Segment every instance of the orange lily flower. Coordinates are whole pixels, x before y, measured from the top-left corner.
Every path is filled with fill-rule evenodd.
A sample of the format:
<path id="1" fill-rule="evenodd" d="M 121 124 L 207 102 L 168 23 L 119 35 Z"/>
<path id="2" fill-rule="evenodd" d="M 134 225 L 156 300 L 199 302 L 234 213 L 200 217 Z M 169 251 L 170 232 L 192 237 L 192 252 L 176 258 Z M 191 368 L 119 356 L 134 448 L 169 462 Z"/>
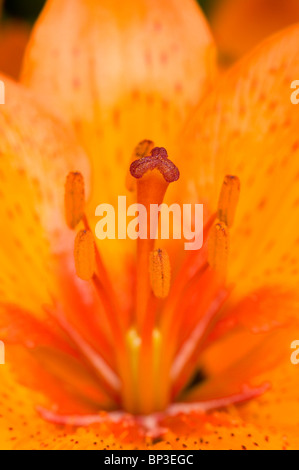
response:
<path id="1" fill-rule="evenodd" d="M 207 25 L 194 1 L 165 0 L 131 0 L 121 3 L 109 0 L 50 0 L 35 28 L 26 56 L 20 85 L 5 80 L 7 103 L 0 108 L 1 130 L 1 275 L 0 337 L 5 343 L 7 365 L 1 366 L 0 413 L 0 448 L 22 449 L 215 449 L 298 448 L 297 428 L 299 416 L 296 369 L 290 362 L 290 345 L 294 338 L 298 315 L 298 234 L 296 230 L 299 207 L 297 110 L 290 100 L 290 85 L 299 73 L 298 55 L 299 27 L 295 26 L 266 41 L 212 85 L 215 75 L 215 47 Z M 167 202 L 204 203 L 204 248 L 193 252 L 185 251 L 180 240 L 137 240 L 136 244 L 127 240 L 95 240 L 95 207 L 102 202 L 115 205 L 119 194 L 144 204 Z"/>

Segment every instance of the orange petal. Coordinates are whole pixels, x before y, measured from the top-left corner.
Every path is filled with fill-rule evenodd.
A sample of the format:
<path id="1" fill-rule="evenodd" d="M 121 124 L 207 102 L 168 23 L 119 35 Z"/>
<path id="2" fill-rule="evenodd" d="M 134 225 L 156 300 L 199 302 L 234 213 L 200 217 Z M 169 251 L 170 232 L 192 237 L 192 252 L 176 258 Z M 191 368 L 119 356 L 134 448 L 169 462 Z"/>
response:
<path id="1" fill-rule="evenodd" d="M 48 320 L 41 322 L 35 318 L 28 312 L 12 305 L 6 305 L 0 304 L 0 332 L 1 338 L 5 343 L 5 345 L 23 345 L 24 347 L 33 348 L 39 346 L 60 349 L 72 355 L 73 351 L 65 340 L 61 332 L 53 322 Z"/>
<path id="2" fill-rule="evenodd" d="M 284 449 L 298 449 L 298 401 L 295 394 L 298 389 L 298 374 L 295 366 L 289 366 L 287 370 L 279 371 L 277 392 L 271 392 L 259 399 L 253 401 L 237 410 L 216 412 L 205 414 L 195 412 L 166 419 L 163 423 L 168 430 L 159 443 L 155 444 L 148 438 L 144 438 L 138 431 L 138 427 L 124 423 L 110 423 L 106 414 L 100 413 L 104 422 L 77 429 L 70 426 L 63 427 L 54 425 L 41 418 L 35 408 L 36 403 L 46 403 L 43 396 L 16 384 L 9 368 L 4 366 L 0 369 L 2 389 L 0 393 L 0 449 L 103 449 L 111 450 L 124 449 L 186 450 L 201 449 Z M 282 400 L 284 396 L 288 399 L 282 405 Z"/>
<path id="3" fill-rule="evenodd" d="M 298 434 L 294 431 L 298 424 L 299 409 L 298 398 L 298 389 L 299 385 L 298 380 L 298 366 L 294 366 L 289 360 L 271 373 L 272 388 L 260 401 L 249 403 L 240 410 L 241 417 L 248 421 L 253 421 L 259 426 L 264 428 L 268 427 L 285 434 L 287 440 L 293 441 L 297 437 L 297 448 L 299 447 Z"/>
<path id="4" fill-rule="evenodd" d="M 126 194 L 125 181 L 132 153 L 137 143 L 146 138 L 166 147 L 172 156 L 175 150 L 175 138 L 189 112 L 202 97 L 208 86 L 215 67 L 215 57 L 213 41 L 207 24 L 199 8 L 194 0 L 185 0 L 183 10 L 180 0 L 145 0 L 120 2 L 116 0 L 75 0 L 71 3 L 51 0 L 47 4 L 34 30 L 26 55 L 22 77 L 22 81 L 36 91 L 67 119 L 71 121 L 93 164 L 93 204 L 97 205 L 102 202 L 113 203 L 118 195 Z"/>
<path id="5" fill-rule="evenodd" d="M 280 368 L 282 364 L 290 361 L 291 352 L 290 345 L 294 335 L 291 328 L 260 334 L 253 334 L 241 328 L 214 343 L 204 352 L 200 359 L 200 365 L 203 369 L 205 378 L 203 382 L 193 389 L 186 397 L 187 402 L 217 399 L 224 397 L 234 395 L 241 392 L 244 386 L 258 387 L 262 384 L 268 384 L 270 389 L 272 388 L 272 376 L 273 370 Z"/>
<path id="6" fill-rule="evenodd" d="M 285 291 L 279 286 L 272 286 L 260 289 L 250 293 L 235 304 L 230 305 L 223 311 L 219 321 L 214 328 L 209 339 L 211 341 L 215 341 L 219 338 L 238 327 L 244 327 L 253 333 L 264 333 L 278 328 L 285 327 L 298 321 L 298 314 L 299 302 L 297 293 Z"/>
<path id="7" fill-rule="evenodd" d="M 277 31 L 286 27 L 299 21 L 299 5 L 297 0 L 290 0 L 282 2 L 278 0 L 241 0 L 221 0 L 216 7 L 212 10 L 211 23 L 215 38 L 220 50 L 220 59 L 226 64 L 239 58 L 261 41 Z"/>
<path id="8" fill-rule="evenodd" d="M 62 413 L 79 413 L 81 414 L 96 413 L 103 408 L 107 410 L 111 409 L 115 404 L 102 389 L 100 384 L 90 372 L 90 370 L 82 360 L 74 355 L 67 354 L 60 350 L 41 346 L 34 347 L 25 350 L 23 347 L 13 346 L 15 347 L 6 344 L 5 352 L 7 361 L 6 366 L 10 366 L 19 384 L 25 386 L 32 391 L 37 391 L 44 394 L 46 398 L 46 406 Z M 37 399 L 34 406 L 39 406 L 44 404 L 44 400 Z"/>
<path id="9" fill-rule="evenodd" d="M 144 440 L 138 431 L 137 425 L 128 427 L 126 423 L 115 424 L 108 421 L 106 413 L 101 413 L 103 423 L 85 428 L 77 429 L 70 426 L 62 428 L 49 423 L 40 416 L 36 408 L 36 404 L 43 404 L 46 408 L 47 402 L 44 396 L 26 388 L 16 383 L 10 368 L 6 366 L 1 366 L 0 373 L 1 380 L 0 401 L 0 449 L 6 450 L 35 449 L 91 449 L 117 448 L 132 449 L 139 445 L 145 447 Z"/>
<path id="10" fill-rule="evenodd" d="M 258 289 L 265 284 L 297 286 L 299 281 L 299 240 L 298 236 L 299 194 L 298 184 L 299 166 L 298 108 L 291 103 L 291 83 L 299 74 L 298 44 L 299 38 L 299 26 L 294 26 L 268 40 L 221 78 L 220 83 L 198 110 L 185 136 L 185 151 L 189 158 L 189 169 L 184 169 L 181 180 L 197 172 L 197 177 L 190 186 L 201 202 L 209 201 L 210 209 L 214 212 L 223 179 L 226 174 L 237 175 L 241 182 L 241 194 L 234 226 L 231 231 L 228 283 L 237 281 L 237 287 L 244 291 Z"/>
<path id="11" fill-rule="evenodd" d="M 0 107 L 0 182 L 0 229 L 1 233 L 0 256 L 1 271 L 0 282 L 1 302 L 18 304 L 23 307 L 36 312 L 40 311 L 43 303 L 50 302 L 52 296 L 56 296 L 53 267 L 53 253 L 72 252 L 73 246 L 73 235 L 66 227 L 63 207 L 65 178 L 70 170 L 81 168 L 84 174 L 88 175 L 88 164 L 82 151 L 78 149 L 72 132 L 62 124 L 58 118 L 52 117 L 40 103 L 34 100 L 29 92 L 4 77 L 1 77 L 5 84 L 6 104 Z"/>
<path id="12" fill-rule="evenodd" d="M 236 410 L 231 410 L 232 414 L 224 411 L 205 415 L 198 413 L 193 413 L 187 416 L 183 414 L 180 417 L 170 420 L 170 425 L 171 431 L 165 436 L 165 440 L 152 447 L 156 450 L 181 450 L 185 451 L 196 450 L 256 450 L 260 449 L 269 450 L 296 449 L 298 445 L 298 440 L 295 426 L 289 427 L 287 435 L 278 428 L 267 426 L 259 426 L 250 420 L 251 416 L 249 415 L 247 420 L 239 416 Z M 267 412 L 266 406 L 264 411 Z M 165 424 L 169 424 L 168 420 Z M 259 410 L 258 404 L 256 407 Z"/>

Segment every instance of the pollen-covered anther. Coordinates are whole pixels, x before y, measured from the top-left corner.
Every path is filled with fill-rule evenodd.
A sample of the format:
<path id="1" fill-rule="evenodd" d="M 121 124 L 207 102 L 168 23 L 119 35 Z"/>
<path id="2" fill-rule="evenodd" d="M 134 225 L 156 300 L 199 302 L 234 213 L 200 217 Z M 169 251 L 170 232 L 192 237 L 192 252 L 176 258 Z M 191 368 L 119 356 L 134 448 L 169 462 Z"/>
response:
<path id="1" fill-rule="evenodd" d="M 143 157 L 136 160 L 131 164 L 130 169 L 130 173 L 134 178 L 139 179 L 143 177 L 145 173 L 149 171 L 158 170 L 163 176 L 166 182 L 169 183 L 174 182 L 178 180 L 180 176 L 180 172 L 176 166 L 168 157 L 166 149 L 164 148 L 155 147 L 151 152 L 150 156 Z"/>
<path id="2" fill-rule="evenodd" d="M 229 247 L 229 231 L 225 223 L 218 221 L 212 226 L 210 233 L 208 243 L 208 262 L 210 266 L 214 269 L 221 275 L 225 276 L 227 268 L 228 257 Z"/>
<path id="3" fill-rule="evenodd" d="M 161 299 L 165 299 L 168 295 L 170 289 L 171 271 L 170 262 L 168 254 L 165 249 L 158 249 L 150 252 L 149 268 L 151 288 L 156 298 Z"/>
<path id="4" fill-rule="evenodd" d="M 222 188 L 220 194 L 218 205 L 218 212 L 217 216 L 220 221 L 225 223 L 230 228 L 233 224 L 234 219 L 239 199 L 240 193 L 240 179 L 236 176 L 226 175 L 223 182 Z"/>
<path id="5" fill-rule="evenodd" d="M 81 220 L 84 214 L 85 206 L 85 195 L 84 180 L 82 174 L 78 172 L 70 172 L 67 177 L 65 187 L 65 215 L 67 224 L 71 229 L 75 229 Z"/>
<path id="6" fill-rule="evenodd" d="M 139 159 L 147 156 L 151 154 L 152 151 L 155 147 L 155 145 L 153 141 L 146 139 L 142 141 L 141 141 L 134 149 L 132 161 L 133 161 L 139 158 Z"/>
<path id="7" fill-rule="evenodd" d="M 91 280 L 95 273 L 96 267 L 96 263 L 95 248 L 94 239 L 91 231 L 87 230 L 81 230 L 77 235 L 75 241 L 74 253 L 76 273 L 80 279 L 87 281 Z"/>
<path id="8" fill-rule="evenodd" d="M 131 162 L 131 163 L 141 158 L 148 156 L 152 150 L 155 146 L 154 142 L 150 140 L 144 139 L 146 140 L 141 141 L 135 148 L 132 155 Z M 126 180 L 126 188 L 131 192 L 135 190 L 136 188 L 136 180 L 132 175 L 130 171 L 128 169 Z"/>

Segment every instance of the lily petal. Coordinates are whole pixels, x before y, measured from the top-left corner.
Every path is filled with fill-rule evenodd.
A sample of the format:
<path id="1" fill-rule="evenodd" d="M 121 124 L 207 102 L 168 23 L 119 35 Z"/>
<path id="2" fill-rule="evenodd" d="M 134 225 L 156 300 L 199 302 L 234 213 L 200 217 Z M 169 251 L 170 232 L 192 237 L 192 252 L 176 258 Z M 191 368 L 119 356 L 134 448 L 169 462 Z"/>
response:
<path id="1" fill-rule="evenodd" d="M 241 2 L 237 0 L 220 0 L 211 13 L 211 25 L 218 46 L 220 51 L 220 57 L 223 63 L 226 64 L 239 58 L 263 40 L 278 31 L 292 24 L 295 24 L 299 19 L 299 5 L 297 0 L 289 0 L 285 2 L 274 0 L 242 0 Z"/>
<path id="2" fill-rule="evenodd" d="M 92 162 L 93 168 L 93 202 L 97 205 L 101 202 L 113 203 L 118 195 L 126 194 L 125 180 L 133 150 L 138 142 L 146 138 L 166 147 L 171 155 L 175 152 L 177 134 L 188 114 L 203 96 L 214 74 L 215 54 L 213 40 L 206 21 L 195 1 L 186 0 L 182 9 L 180 0 L 128 0 L 124 2 L 105 0 L 69 0 L 62 2 L 58 0 L 49 0 L 34 30 L 25 58 L 22 82 L 38 93 L 67 119 L 71 121 Z"/>
<path id="3" fill-rule="evenodd" d="M 243 329 L 240 329 L 225 338 L 214 343 L 201 355 L 200 362 L 201 370 L 203 370 L 205 378 L 202 383 L 193 389 L 186 398 L 188 402 L 199 401 L 215 399 L 240 393 L 245 386 L 258 387 L 262 384 L 268 384 L 267 391 L 273 388 L 271 379 L 274 371 L 289 362 L 290 356 L 289 343 L 290 345 L 293 337 L 293 328 L 286 328 L 281 330 L 260 334 L 253 334 Z"/>
<path id="4" fill-rule="evenodd" d="M 299 193 L 298 179 L 299 169 L 298 108 L 291 103 L 291 84 L 299 74 L 298 44 L 299 38 L 299 26 L 296 25 L 269 39 L 235 66 L 226 74 L 222 76 L 217 87 L 199 108 L 185 135 L 185 152 L 189 157 L 189 168 L 184 168 L 186 179 L 192 172 L 198 175 L 191 185 L 199 201 L 209 201 L 211 211 L 215 210 L 223 178 L 227 174 L 237 175 L 241 182 L 241 194 L 235 223 L 231 235 L 231 248 L 228 277 L 228 283 L 236 283 L 240 291 L 255 291 L 266 284 L 292 286 L 298 285 L 299 275 L 299 240 L 298 235 Z"/>
<path id="5" fill-rule="evenodd" d="M 79 429 L 70 426 L 63 430 L 41 418 L 36 409 L 36 403 L 42 404 L 47 407 L 47 398 L 43 395 L 17 384 L 8 365 L 1 369 L 0 414 L 0 448 L 4 450 L 19 449 L 66 449 L 102 449 L 106 447 L 132 449 L 138 445 L 145 445 L 136 425 L 128 427 L 125 422 L 121 425 L 111 423 L 104 418 L 103 423 L 96 426 Z M 103 413 L 103 418 L 108 414 Z"/>
<path id="6" fill-rule="evenodd" d="M 155 444 L 141 433 L 136 422 L 125 420 L 115 423 L 108 419 L 104 420 L 107 414 L 101 414 L 96 422 L 87 427 L 75 428 L 70 425 L 63 429 L 42 419 L 35 410 L 34 403 L 43 403 L 42 396 L 19 385 L 16 387 L 9 368 L 1 369 L 1 380 L 3 388 L 0 393 L 0 449 L 34 449 L 41 450 L 50 448 L 55 450 L 80 449 L 105 449 L 110 450 L 125 449 L 181 450 L 194 449 L 294 449 L 298 448 L 297 415 L 298 401 L 289 402 L 293 412 L 288 408 L 288 413 L 281 413 L 281 407 L 277 406 L 279 398 L 278 394 L 267 395 L 240 408 L 230 410 L 230 414 L 224 411 L 205 414 L 198 412 L 193 412 L 187 415 L 183 413 L 178 416 L 168 418 L 164 420 L 163 425 L 168 429 L 159 442 Z M 287 392 L 292 395 L 294 390 L 298 390 L 298 373 L 294 374 L 294 367 L 289 373 Z M 275 427 L 269 416 L 274 411 L 279 426 Z"/>
<path id="7" fill-rule="evenodd" d="M 63 125 L 59 119 L 54 117 L 24 88 L 15 84 L 5 77 L 1 77 L 5 85 L 6 104 L 0 108 L 0 178 L 1 182 L 0 195 L 0 226 L 1 234 L 0 257 L 1 269 L 0 278 L 1 304 L 17 304 L 22 308 L 40 312 L 43 304 L 51 301 L 52 296 L 56 296 L 53 267 L 53 254 L 73 253 L 73 234 L 65 228 L 63 207 L 65 178 L 69 171 L 79 167 L 88 180 L 89 165 L 83 152 L 78 146 L 70 129 Z"/>

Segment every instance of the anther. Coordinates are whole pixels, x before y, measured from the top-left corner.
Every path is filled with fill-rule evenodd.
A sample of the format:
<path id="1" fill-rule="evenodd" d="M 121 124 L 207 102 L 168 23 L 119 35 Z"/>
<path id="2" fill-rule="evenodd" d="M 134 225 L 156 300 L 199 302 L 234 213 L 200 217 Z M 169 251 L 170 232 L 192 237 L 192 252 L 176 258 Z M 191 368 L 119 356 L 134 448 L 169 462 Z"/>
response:
<path id="1" fill-rule="evenodd" d="M 91 280 L 94 274 L 96 269 L 95 250 L 94 238 L 91 232 L 87 230 L 81 230 L 77 235 L 75 241 L 74 255 L 75 261 L 75 266 L 78 277 L 83 280 L 87 281 Z"/>
<path id="2" fill-rule="evenodd" d="M 223 222 L 217 221 L 211 229 L 208 244 L 208 262 L 210 266 L 214 269 L 221 275 L 225 276 L 227 267 L 228 256 L 229 246 L 229 233 L 227 226 Z"/>
<path id="3" fill-rule="evenodd" d="M 83 216 L 85 207 L 85 197 L 84 180 L 82 175 L 78 172 L 71 172 L 67 177 L 65 187 L 65 215 L 67 224 L 71 229 L 75 229 L 78 224 L 81 220 Z"/>
<path id="4" fill-rule="evenodd" d="M 218 205 L 218 219 L 222 222 L 224 222 L 228 227 L 232 227 L 240 194 L 240 179 L 236 176 L 226 175 L 224 180 L 220 194 Z"/>
<path id="5" fill-rule="evenodd" d="M 145 157 L 149 155 L 154 148 L 155 146 L 153 141 L 149 140 L 143 140 L 138 144 L 134 150 L 133 157 L 133 161 L 136 159 Z"/>
<path id="6" fill-rule="evenodd" d="M 149 267 L 151 288 L 156 298 L 163 299 L 167 298 L 170 288 L 170 283 L 171 273 L 170 262 L 168 254 L 165 249 L 158 249 L 150 252 L 150 258 Z"/>
<path id="7" fill-rule="evenodd" d="M 133 152 L 132 156 L 131 163 L 141 158 L 148 156 L 152 150 L 155 146 L 154 142 L 150 140 L 143 140 L 136 146 Z M 136 179 L 132 176 L 130 171 L 127 172 L 126 183 L 127 190 L 131 192 L 135 189 L 136 189 Z"/>

